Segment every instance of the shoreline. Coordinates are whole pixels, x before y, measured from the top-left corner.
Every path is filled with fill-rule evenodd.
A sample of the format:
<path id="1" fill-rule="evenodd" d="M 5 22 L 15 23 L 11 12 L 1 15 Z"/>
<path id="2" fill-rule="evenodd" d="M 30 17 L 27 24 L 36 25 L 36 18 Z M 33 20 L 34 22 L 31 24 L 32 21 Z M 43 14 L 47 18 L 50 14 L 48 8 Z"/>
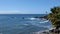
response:
<path id="1" fill-rule="evenodd" d="M 51 34 L 51 32 L 50 31 L 56 28 L 51 28 L 47 30 L 37 31 L 39 32 L 33 32 L 33 34 Z"/>
<path id="2" fill-rule="evenodd" d="M 39 34 L 48 33 L 50 31 L 48 30 L 41 30 L 43 31 L 33 32 L 33 34 Z"/>

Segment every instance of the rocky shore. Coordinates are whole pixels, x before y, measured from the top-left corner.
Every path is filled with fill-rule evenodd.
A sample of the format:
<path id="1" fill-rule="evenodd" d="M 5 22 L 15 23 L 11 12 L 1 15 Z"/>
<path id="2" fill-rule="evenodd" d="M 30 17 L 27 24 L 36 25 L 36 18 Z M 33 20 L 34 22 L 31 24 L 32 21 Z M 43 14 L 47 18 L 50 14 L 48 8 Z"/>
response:
<path id="1" fill-rule="evenodd" d="M 51 29 L 42 31 L 34 32 L 32 33 L 35 34 L 60 34 L 60 30 L 58 30 L 54 28 Z"/>
<path id="2" fill-rule="evenodd" d="M 48 19 L 47 15 L 43 16 L 37 16 L 33 18 L 43 18 L 48 20 Z"/>
<path id="3" fill-rule="evenodd" d="M 53 28 L 52 29 L 41 31 L 37 32 L 33 32 L 33 34 L 60 34 L 60 27 L 59 29 Z M 38 17 L 40 16 L 33 17 L 36 18 L 43 18 L 48 20 L 47 14 L 46 16 Z"/>

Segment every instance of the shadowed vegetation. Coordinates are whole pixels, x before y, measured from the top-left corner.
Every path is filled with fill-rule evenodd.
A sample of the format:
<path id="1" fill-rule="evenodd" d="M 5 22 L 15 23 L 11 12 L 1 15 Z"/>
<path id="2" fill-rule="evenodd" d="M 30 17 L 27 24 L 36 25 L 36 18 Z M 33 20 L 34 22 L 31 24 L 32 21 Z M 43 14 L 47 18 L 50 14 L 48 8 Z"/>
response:
<path id="1" fill-rule="evenodd" d="M 59 34 L 60 32 L 59 27 L 60 29 L 60 7 L 53 7 L 55 8 L 51 8 L 51 12 L 52 13 L 48 14 L 48 18 L 52 23 L 53 26 L 56 27 L 55 32 L 56 32 Z M 56 31 L 56 30 L 57 30 L 58 31 Z"/>
<path id="2" fill-rule="evenodd" d="M 60 26 L 60 7 L 53 7 L 55 8 L 51 8 L 51 12 L 48 16 L 48 18 L 52 23 L 52 25 L 56 26 L 54 27 Z"/>

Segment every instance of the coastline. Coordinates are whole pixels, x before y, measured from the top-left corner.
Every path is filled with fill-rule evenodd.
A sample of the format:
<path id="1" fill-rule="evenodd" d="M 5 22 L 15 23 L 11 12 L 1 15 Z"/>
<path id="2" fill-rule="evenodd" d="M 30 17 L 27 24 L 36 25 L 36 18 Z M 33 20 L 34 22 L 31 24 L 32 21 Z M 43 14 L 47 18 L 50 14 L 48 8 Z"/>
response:
<path id="1" fill-rule="evenodd" d="M 50 31 L 56 28 L 51 28 L 47 30 L 37 31 L 39 32 L 33 32 L 33 34 L 52 34 L 52 31 Z"/>
<path id="2" fill-rule="evenodd" d="M 46 34 L 49 33 L 49 30 L 41 30 L 43 31 L 33 32 L 33 34 L 44 34 L 42 33 Z"/>

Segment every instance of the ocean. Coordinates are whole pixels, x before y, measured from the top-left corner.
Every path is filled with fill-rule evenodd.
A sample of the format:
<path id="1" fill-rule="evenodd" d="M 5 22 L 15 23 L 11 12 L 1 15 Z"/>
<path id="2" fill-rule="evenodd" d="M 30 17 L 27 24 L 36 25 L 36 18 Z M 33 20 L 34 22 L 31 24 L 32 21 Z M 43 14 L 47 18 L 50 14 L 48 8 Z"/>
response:
<path id="1" fill-rule="evenodd" d="M 50 21 L 42 18 L 35 18 L 33 17 L 40 16 L 44 16 L 46 14 L 0 14 L 0 34 L 33 34 L 33 32 L 43 31 L 44 30 L 49 30 L 47 29 L 51 28 L 51 24 Z"/>

